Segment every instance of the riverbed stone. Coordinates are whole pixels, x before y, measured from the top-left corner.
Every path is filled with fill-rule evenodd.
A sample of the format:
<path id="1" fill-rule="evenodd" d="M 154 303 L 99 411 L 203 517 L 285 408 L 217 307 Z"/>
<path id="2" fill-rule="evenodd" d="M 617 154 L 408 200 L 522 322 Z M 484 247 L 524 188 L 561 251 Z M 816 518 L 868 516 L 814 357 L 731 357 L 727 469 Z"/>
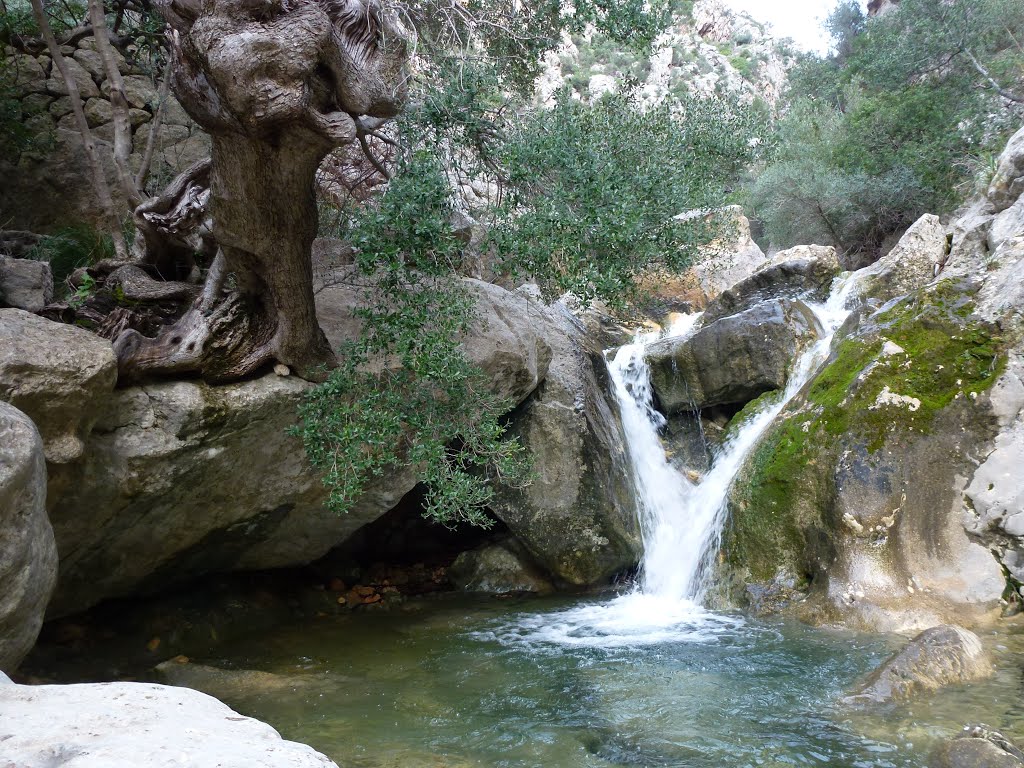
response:
<path id="1" fill-rule="evenodd" d="M 783 299 L 762 302 L 749 310 L 714 321 L 689 337 L 667 339 L 651 345 L 645 356 L 651 371 L 651 381 L 662 409 L 669 414 L 687 410 L 698 410 L 717 405 L 742 405 L 764 393 L 783 388 L 787 381 L 789 370 L 798 352 L 818 338 L 820 327 L 812 312 L 802 302 Z"/>
<path id="2" fill-rule="evenodd" d="M 461 553 L 451 565 L 448 572 L 449 579 L 456 588 L 463 591 L 496 594 L 519 592 L 545 594 L 554 591 L 552 584 L 515 541 L 508 541 Z"/>
<path id="3" fill-rule="evenodd" d="M 3 758 L 19 768 L 48 768 L 57 764 L 74 768 L 175 768 L 186 765 L 232 768 L 336 768 L 336 764 L 308 746 L 284 740 L 270 725 L 241 715 L 210 696 L 190 689 L 143 683 L 102 683 L 92 684 L 26 686 L 0 685 L 0 741 Z"/>
<path id="4" fill-rule="evenodd" d="M 1024 765 L 1024 752 L 1003 734 L 988 726 L 981 724 L 967 725 L 958 736 L 945 742 L 935 749 L 929 759 L 928 768 L 1019 768 Z"/>
<path id="5" fill-rule="evenodd" d="M 0 670 L 13 671 L 32 647 L 40 630 L 45 610 L 57 579 L 57 555 L 53 534 L 46 511 L 46 468 L 42 441 L 35 426 L 27 416 L 7 403 L 0 401 Z"/>
<path id="6" fill-rule="evenodd" d="M 892 250 L 870 268 L 870 279 L 866 280 L 861 293 L 865 296 L 884 301 L 910 293 L 930 283 L 947 260 L 948 244 L 946 230 L 937 215 L 925 214 L 910 227 Z"/>
<path id="7" fill-rule="evenodd" d="M 80 328 L 54 322 L 18 309 L 1 309 L 0 314 L 0 398 L 22 410 L 32 418 L 43 437 L 47 460 L 54 464 L 68 463 L 81 457 L 84 447 L 83 441 L 100 415 L 116 381 L 116 362 L 110 342 Z"/>
<path id="8" fill-rule="evenodd" d="M 977 635 L 961 627 L 949 625 L 943 625 L 928 629 L 918 635 L 902 650 L 890 657 L 843 701 L 848 704 L 875 704 L 908 701 L 922 693 L 933 691 L 948 685 L 984 679 L 992 674 L 992 663 Z"/>
<path id="9" fill-rule="evenodd" d="M 705 219 L 712 227 L 720 228 L 720 234 L 710 243 L 702 248 L 694 265 L 689 271 L 699 287 L 705 301 L 710 301 L 727 289 L 751 275 L 768 261 L 763 251 L 754 241 L 751 235 L 750 223 L 740 206 L 734 205 L 719 209 L 692 211 L 682 214 L 678 218 L 685 220 Z"/>

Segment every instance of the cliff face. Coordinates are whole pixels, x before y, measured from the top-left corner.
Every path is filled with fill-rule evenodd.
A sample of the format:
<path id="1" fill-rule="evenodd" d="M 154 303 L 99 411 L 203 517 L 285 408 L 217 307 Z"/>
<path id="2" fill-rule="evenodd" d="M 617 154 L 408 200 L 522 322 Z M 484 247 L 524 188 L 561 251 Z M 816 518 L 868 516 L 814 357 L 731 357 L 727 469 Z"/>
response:
<path id="1" fill-rule="evenodd" d="M 620 88 L 630 79 L 639 82 L 643 99 L 650 105 L 691 95 L 703 97 L 730 95 L 745 103 L 761 100 L 771 107 L 775 106 L 785 85 L 788 71 L 794 62 L 790 53 L 767 33 L 763 26 L 745 14 L 736 13 L 720 0 L 698 0 L 690 13 L 679 13 L 672 26 L 657 39 L 650 55 L 642 56 L 595 34 L 574 38 L 548 58 L 546 70 L 538 86 L 539 98 L 547 101 L 562 85 L 568 85 L 577 98 L 590 99 Z"/>

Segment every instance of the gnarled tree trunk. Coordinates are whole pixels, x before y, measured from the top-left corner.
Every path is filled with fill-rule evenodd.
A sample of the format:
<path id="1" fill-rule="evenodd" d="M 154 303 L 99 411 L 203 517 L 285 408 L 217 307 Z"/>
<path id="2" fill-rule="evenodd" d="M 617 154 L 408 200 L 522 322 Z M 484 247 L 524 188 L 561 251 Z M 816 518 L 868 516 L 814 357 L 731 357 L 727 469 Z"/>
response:
<path id="1" fill-rule="evenodd" d="M 222 250 L 203 297 L 179 322 L 152 340 L 126 330 L 115 342 L 122 380 L 194 372 L 214 381 L 242 377 L 276 360 L 307 378 L 320 378 L 335 360 L 315 315 L 312 285 L 311 248 L 318 222 L 314 188 L 317 166 L 333 147 L 357 140 L 363 127 L 397 115 L 407 98 L 408 32 L 374 0 L 164 0 L 157 5 L 172 26 L 173 86 L 180 103 L 214 138 L 209 198 L 215 239 Z"/>

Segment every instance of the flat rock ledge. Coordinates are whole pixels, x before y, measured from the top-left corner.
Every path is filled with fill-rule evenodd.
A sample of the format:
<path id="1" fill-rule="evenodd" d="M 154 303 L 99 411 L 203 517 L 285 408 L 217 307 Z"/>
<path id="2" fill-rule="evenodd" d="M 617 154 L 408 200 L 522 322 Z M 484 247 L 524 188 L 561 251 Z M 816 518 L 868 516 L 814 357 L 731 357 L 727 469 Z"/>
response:
<path id="1" fill-rule="evenodd" d="M 268 724 L 240 715 L 214 698 L 193 690 L 154 684 L 116 683 L 30 686 L 14 685 L 0 674 L 0 765 L 22 768 L 132 768 L 182 768 L 337 768 L 336 764 L 308 746 L 285 740 Z"/>

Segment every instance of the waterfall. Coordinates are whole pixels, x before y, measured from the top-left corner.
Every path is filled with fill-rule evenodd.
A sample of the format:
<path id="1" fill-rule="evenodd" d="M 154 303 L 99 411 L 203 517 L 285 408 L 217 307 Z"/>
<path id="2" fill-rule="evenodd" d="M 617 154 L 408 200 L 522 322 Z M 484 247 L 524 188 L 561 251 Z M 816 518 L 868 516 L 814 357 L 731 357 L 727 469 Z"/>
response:
<path id="1" fill-rule="evenodd" d="M 699 316 L 691 316 L 663 333 L 639 333 L 632 343 L 619 349 L 609 364 L 620 409 L 634 480 L 644 546 L 641 579 L 643 595 L 677 603 L 699 604 L 705 595 L 713 561 L 718 551 L 726 514 L 728 490 L 742 464 L 768 426 L 799 391 L 827 357 L 833 337 L 850 312 L 844 307 L 857 282 L 849 277 L 838 280 L 826 304 L 808 304 L 822 327 L 821 338 L 802 353 L 793 366 L 784 394 L 747 419 L 718 451 L 712 466 L 700 481 L 693 484 L 670 465 L 659 437 L 659 430 L 666 424 L 663 416 L 654 408 L 649 370 L 643 355 L 652 342 L 667 338 L 681 338 L 691 334 Z"/>
<path id="2" fill-rule="evenodd" d="M 632 468 L 644 546 L 640 588 L 611 601 L 582 605 L 563 611 L 522 616 L 499 636 L 503 642 L 550 645 L 618 648 L 665 643 L 714 643 L 733 633 L 745 622 L 739 616 L 707 610 L 701 606 L 719 547 L 726 514 L 728 490 L 741 466 L 767 428 L 827 358 L 834 334 L 850 314 L 845 305 L 867 269 L 836 280 L 826 304 L 808 304 L 821 326 L 820 339 L 804 351 L 793 364 L 785 391 L 748 418 L 717 452 L 710 470 L 695 484 L 675 470 L 668 461 L 658 433 L 666 421 L 654 406 L 649 370 L 643 357 L 649 344 L 662 339 L 681 338 L 693 333 L 700 315 L 684 316 L 663 332 L 639 332 L 632 343 L 618 349 L 609 363 Z"/>

